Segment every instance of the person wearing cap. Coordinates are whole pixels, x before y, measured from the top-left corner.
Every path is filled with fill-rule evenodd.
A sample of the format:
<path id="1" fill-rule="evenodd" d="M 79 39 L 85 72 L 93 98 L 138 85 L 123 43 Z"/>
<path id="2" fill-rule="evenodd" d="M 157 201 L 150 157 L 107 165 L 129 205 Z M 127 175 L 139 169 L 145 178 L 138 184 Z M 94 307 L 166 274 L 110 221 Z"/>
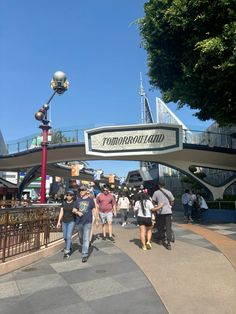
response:
<path id="1" fill-rule="evenodd" d="M 74 202 L 74 195 L 75 197 L 74 191 L 70 190 L 69 189 L 65 195 L 65 199 L 62 204 L 59 215 L 57 224 L 57 228 L 60 228 L 62 224 L 63 236 L 66 244 L 64 252 L 64 258 L 69 258 L 71 253 L 72 237 L 72 235 L 75 223 L 75 215 L 73 214 Z"/>
<path id="2" fill-rule="evenodd" d="M 75 202 L 73 212 L 76 216 L 76 222 L 75 222 L 78 233 L 79 240 L 82 247 L 82 261 L 83 263 L 87 262 L 89 253 L 90 235 L 92 226 L 93 218 L 93 213 L 96 217 L 96 210 L 94 200 L 87 194 L 88 188 L 83 185 L 79 187 L 79 196 Z"/>
<path id="3" fill-rule="evenodd" d="M 115 199 L 113 195 L 109 193 L 109 190 L 107 186 L 104 186 L 101 193 L 96 197 L 96 201 L 97 207 L 100 217 L 102 224 L 102 232 L 103 236 L 102 239 L 106 241 L 106 222 L 108 225 L 109 236 L 108 239 L 113 242 L 114 242 L 114 240 L 112 232 L 112 224 L 113 212 L 115 217 L 116 215 L 116 203 Z"/>

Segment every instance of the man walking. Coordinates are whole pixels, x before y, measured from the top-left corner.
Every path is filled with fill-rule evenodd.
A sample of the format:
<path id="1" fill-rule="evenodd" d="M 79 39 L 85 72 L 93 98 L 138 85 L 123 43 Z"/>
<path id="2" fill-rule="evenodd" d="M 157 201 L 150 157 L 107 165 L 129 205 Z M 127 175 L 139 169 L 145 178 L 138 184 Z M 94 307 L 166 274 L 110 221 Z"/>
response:
<path id="1" fill-rule="evenodd" d="M 106 224 L 108 224 L 109 237 L 107 238 L 114 243 L 114 239 L 112 235 L 112 224 L 113 212 L 115 217 L 116 215 L 116 202 L 114 196 L 109 193 L 109 190 L 107 186 L 104 186 L 102 191 L 96 198 L 97 209 L 100 215 L 100 217 L 102 224 L 102 228 L 103 240 L 106 240 Z"/>
<path id="2" fill-rule="evenodd" d="M 165 186 L 164 182 L 159 182 L 158 186 L 159 188 L 158 190 L 154 192 L 152 199 L 156 204 L 160 204 L 163 203 L 163 207 L 159 210 L 159 212 L 157 216 L 159 220 L 160 232 L 160 240 L 163 245 L 169 250 L 171 250 L 171 244 L 170 244 L 172 237 L 172 230 L 171 226 L 172 214 L 172 206 L 174 201 L 174 197 L 172 193 L 163 186 Z M 165 241 L 165 234 L 166 232 L 167 244 Z"/>
<path id="3" fill-rule="evenodd" d="M 96 218 L 94 219 L 97 219 L 95 204 L 92 198 L 88 196 L 87 190 L 88 190 L 86 186 L 80 186 L 79 190 L 79 194 L 80 194 L 74 205 L 73 213 L 76 214 L 76 221 L 75 223 L 78 231 L 78 235 L 82 249 L 82 261 L 83 263 L 87 262 L 89 253 L 89 247 L 91 228 L 92 228 L 93 214 L 94 214 Z"/>

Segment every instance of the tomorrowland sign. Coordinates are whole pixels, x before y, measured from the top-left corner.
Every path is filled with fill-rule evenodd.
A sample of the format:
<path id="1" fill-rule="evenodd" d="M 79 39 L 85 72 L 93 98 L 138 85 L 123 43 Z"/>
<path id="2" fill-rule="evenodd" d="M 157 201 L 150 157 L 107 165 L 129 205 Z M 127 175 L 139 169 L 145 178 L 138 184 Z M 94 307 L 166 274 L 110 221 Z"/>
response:
<path id="1" fill-rule="evenodd" d="M 178 125 L 156 124 L 150 124 L 146 125 L 142 124 L 143 125 L 137 125 L 117 126 L 97 128 L 85 131 L 85 140 L 86 154 L 101 156 L 124 156 L 150 154 L 161 154 L 182 149 L 182 127 Z"/>

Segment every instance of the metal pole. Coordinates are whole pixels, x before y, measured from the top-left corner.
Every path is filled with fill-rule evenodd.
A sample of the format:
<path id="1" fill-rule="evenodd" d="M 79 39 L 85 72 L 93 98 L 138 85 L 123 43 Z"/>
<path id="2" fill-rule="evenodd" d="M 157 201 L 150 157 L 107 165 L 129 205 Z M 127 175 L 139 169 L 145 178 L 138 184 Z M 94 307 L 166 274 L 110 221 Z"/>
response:
<path id="1" fill-rule="evenodd" d="M 47 155 L 48 137 L 48 130 L 52 128 L 50 126 L 46 124 L 43 124 L 39 127 L 42 129 L 43 133 L 42 149 L 41 168 L 41 184 L 40 199 L 40 203 L 43 204 L 45 203 L 46 185 L 46 173 L 47 159 Z"/>

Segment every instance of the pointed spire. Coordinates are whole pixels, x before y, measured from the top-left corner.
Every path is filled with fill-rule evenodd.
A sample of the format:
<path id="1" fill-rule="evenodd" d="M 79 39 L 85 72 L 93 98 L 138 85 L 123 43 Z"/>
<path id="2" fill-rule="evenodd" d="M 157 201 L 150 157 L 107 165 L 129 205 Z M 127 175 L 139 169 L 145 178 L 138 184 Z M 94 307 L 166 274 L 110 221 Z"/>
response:
<path id="1" fill-rule="evenodd" d="M 145 96 L 145 93 L 142 81 L 142 72 L 140 72 L 140 88 L 139 92 L 140 96 Z"/>

